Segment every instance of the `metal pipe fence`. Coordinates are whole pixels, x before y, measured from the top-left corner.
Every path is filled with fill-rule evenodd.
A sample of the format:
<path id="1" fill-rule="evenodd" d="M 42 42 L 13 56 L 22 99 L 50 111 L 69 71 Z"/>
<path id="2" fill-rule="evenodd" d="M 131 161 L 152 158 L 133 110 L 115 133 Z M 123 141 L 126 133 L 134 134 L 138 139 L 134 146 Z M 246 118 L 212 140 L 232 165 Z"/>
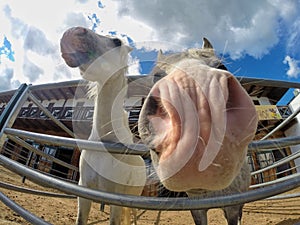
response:
<path id="1" fill-rule="evenodd" d="M 19 174 L 27 176 L 30 180 L 45 186 L 57 189 L 66 193 L 93 200 L 93 201 L 101 203 L 110 204 L 134 208 L 154 210 L 188 210 L 199 209 L 216 208 L 234 205 L 260 200 L 288 191 L 300 186 L 300 177 L 298 176 L 280 183 L 255 190 L 251 190 L 247 192 L 223 196 L 216 198 L 205 198 L 201 199 L 193 198 L 184 198 L 149 197 L 115 194 L 96 190 L 80 186 L 53 178 L 30 169 L 1 155 L 0 156 L 0 161 L 3 165 L 5 167 Z"/>
<path id="2" fill-rule="evenodd" d="M 1 192 L 0 193 L 0 200 L 7 206 L 33 225 L 51 225 L 51 224 L 38 217 L 25 209 L 13 201 L 8 197 Z"/>
<path id="3" fill-rule="evenodd" d="M 299 174 L 292 174 L 274 181 L 269 181 L 262 184 L 252 185 L 253 190 L 247 192 L 213 198 L 193 199 L 195 198 L 164 198 L 122 195 L 103 192 L 79 186 L 54 177 L 43 174 L 18 163 L 0 154 L 0 164 L 12 171 L 22 175 L 39 184 L 59 190 L 70 195 L 59 194 L 46 192 L 35 191 L 0 182 L 0 187 L 6 188 L 31 194 L 39 194 L 47 196 L 64 197 L 74 198 L 74 196 L 78 196 L 90 199 L 97 202 L 144 209 L 159 210 L 184 210 L 216 208 L 250 202 L 268 198 L 271 199 L 278 199 L 295 197 L 299 197 L 299 194 L 276 196 L 277 195 L 296 188 L 300 186 L 300 178 Z M 145 156 L 149 154 L 149 150 L 147 146 L 140 144 L 135 144 L 125 145 L 121 143 L 112 143 L 96 142 L 73 138 L 69 138 L 25 131 L 11 128 L 18 111 L 26 98 L 30 98 L 38 107 L 43 108 L 37 99 L 29 92 L 30 87 L 26 85 L 22 85 L 12 99 L 6 110 L 2 113 L 0 123 L 0 143 L 2 147 L 5 140 L 9 139 L 20 146 L 20 153 L 25 148 L 33 154 L 40 156 L 76 172 L 78 172 L 78 168 L 75 166 L 49 155 L 27 143 L 26 140 L 33 140 L 39 143 L 55 146 L 62 146 L 89 150 L 92 151 L 104 151 L 119 154 L 132 154 Z M 254 152 L 263 152 L 271 150 L 300 144 L 300 136 L 296 136 L 269 140 L 253 141 L 249 146 L 249 153 Z M 33 224 L 49 224 L 16 204 L 0 192 L 0 199 L 24 218 Z M 300 157 L 300 151 L 297 152 L 271 165 L 256 171 L 251 172 L 253 176 L 265 174 L 264 172 L 275 169 Z M 55 121 L 57 125 L 73 137 L 73 133 L 54 117 L 50 116 L 50 112 L 46 108 L 42 109 L 45 114 Z M 290 172 L 296 168 L 290 168 L 276 173 L 277 175 Z M 9 143 L 5 148 L 7 152 L 13 153 L 12 147 Z M 19 159 L 25 161 L 27 158 L 20 154 Z M 254 189 L 263 186 L 264 188 Z"/>
<path id="4" fill-rule="evenodd" d="M 263 172 L 271 169 L 287 163 L 291 161 L 300 157 L 300 149 L 299 151 L 291 155 L 287 156 L 281 160 L 276 162 L 271 165 L 256 171 L 252 172 L 251 174 L 252 176 Z"/>
<path id="5" fill-rule="evenodd" d="M 121 143 L 99 142 L 80 139 L 62 137 L 58 136 L 37 133 L 9 128 L 4 129 L 4 133 L 11 136 L 19 136 L 17 137 L 32 139 L 42 143 L 49 144 L 55 143 L 59 145 L 71 147 L 78 147 L 81 149 L 86 149 L 90 151 L 104 151 L 116 154 L 126 154 L 143 155 L 148 154 L 149 148 L 142 144 L 127 144 L 125 145 Z M 287 147 L 287 146 L 300 145 L 300 136 L 295 136 L 293 137 L 289 137 L 281 138 L 270 140 L 258 141 L 254 141 L 249 144 L 248 151 L 251 152 L 256 152 Z"/>

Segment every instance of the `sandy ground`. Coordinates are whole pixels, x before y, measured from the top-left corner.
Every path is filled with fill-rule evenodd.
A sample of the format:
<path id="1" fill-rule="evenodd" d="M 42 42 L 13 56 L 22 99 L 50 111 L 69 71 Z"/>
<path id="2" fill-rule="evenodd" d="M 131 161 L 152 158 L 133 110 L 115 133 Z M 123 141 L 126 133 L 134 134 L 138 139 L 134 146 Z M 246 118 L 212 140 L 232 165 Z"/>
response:
<path id="1" fill-rule="evenodd" d="M 76 199 L 66 199 L 31 195 L 0 188 L 0 191 L 11 198 L 21 206 L 47 221 L 53 224 L 64 225 L 75 224 L 77 207 L 77 203 Z M 300 224 L 300 198 L 286 200 L 260 201 L 254 203 L 246 204 L 244 208 L 243 221 L 243 225 L 291 225 Z M 189 211 L 182 211 L 178 212 L 172 211 L 165 211 L 161 212 L 159 222 L 157 222 L 159 215 L 159 211 L 152 211 L 138 210 L 138 225 L 152 224 L 167 225 L 186 225 L 193 224 Z M 37 185 L 27 180 L 24 185 L 20 176 L 13 173 L 0 166 L 0 181 L 35 189 L 53 191 Z M 15 224 L 30 224 L 21 217 L 11 210 L 0 201 L 0 225 Z M 108 206 L 103 213 L 99 211 L 99 204 L 93 204 L 89 219 L 89 225 L 94 225 L 98 224 L 103 225 L 109 224 L 109 219 Z M 226 225 L 222 211 L 218 209 L 213 209 L 209 211 L 209 225 Z M 299 189 L 292 192 L 299 192 Z"/>

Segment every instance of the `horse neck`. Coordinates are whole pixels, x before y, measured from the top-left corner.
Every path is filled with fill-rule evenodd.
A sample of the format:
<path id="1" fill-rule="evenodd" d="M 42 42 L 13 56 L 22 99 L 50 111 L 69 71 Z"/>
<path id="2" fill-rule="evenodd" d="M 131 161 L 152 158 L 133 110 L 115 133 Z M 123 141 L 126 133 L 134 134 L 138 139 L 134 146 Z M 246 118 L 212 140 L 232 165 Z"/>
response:
<path id="1" fill-rule="evenodd" d="M 117 142 L 132 143 L 132 136 L 127 121 L 128 119 L 123 107 L 124 100 L 127 93 L 127 80 L 125 76 L 125 70 L 121 70 L 112 76 L 103 84 L 97 83 L 97 89 L 98 87 L 97 94 L 95 100 L 95 106 L 93 122 L 93 132 L 97 131 L 96 132 L 98 137 L 101 141 L 112 141 Z"/>

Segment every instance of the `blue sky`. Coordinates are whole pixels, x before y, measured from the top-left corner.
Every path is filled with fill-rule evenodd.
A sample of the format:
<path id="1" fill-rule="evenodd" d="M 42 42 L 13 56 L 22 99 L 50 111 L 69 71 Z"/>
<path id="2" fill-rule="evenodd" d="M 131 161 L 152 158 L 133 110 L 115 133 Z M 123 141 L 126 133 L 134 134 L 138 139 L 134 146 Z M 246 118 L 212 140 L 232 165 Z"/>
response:
<path id="1" fill-rule="evenodd" d="M 59 49 L 59 41 L 64 31 L 73 26 L 84 26 L 104 35 L 114 35 L 119 37 L 130 45 L 135 46 L 135 50 L 131 53 L 130 74 L 145 74 L 149 72 L 156 55 L 158 49 L 165 51 L 176 51 L 192 47 L 201 47 L 203 35 L 211 41 L 219 55 L 223 55 L 226 66 L 234 74 L 238 76 L 282 80 L 293 82 L 300 82 L 300 14 L 300 0 L 255 0 L 251 1 L 231 0 L 225 4 L 221 1 L 190 0 L 192 1 L 174 0 L 141 1 L 137 0 L 65 0 L 63 5 L 61 0 L 46 1 L 32 0 L 26 1 L 26 5 L 18 0 L 0 0 L 0 75 L 4 81 L 0 83 L 0 91 L 17 88 L 23 82 L 35 84 L 64 81 L 74 79 L 81 79 L 77 70 L 66 67 L 60 56 Z M 28 12 L 28 8 L 33 9 Z"/>

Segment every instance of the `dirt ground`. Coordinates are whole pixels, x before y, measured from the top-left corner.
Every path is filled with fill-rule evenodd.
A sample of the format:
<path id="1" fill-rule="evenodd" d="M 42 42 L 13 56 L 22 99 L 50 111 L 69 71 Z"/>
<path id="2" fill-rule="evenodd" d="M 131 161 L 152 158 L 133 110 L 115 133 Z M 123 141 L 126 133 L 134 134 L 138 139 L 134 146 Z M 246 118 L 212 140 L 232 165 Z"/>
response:
<path id="1" fill-rule="evenodd" d="M 77 207 L 77 203 L 76 199 L 66 199 L 40 196 L 36 195 L 31 195 L 0 188 L 0 191 L 12 199 L 21 206 L 52 224 L 63 225 L 75 224 Z M 244 208 L 243 219 L 243 225 L 291 225 L 300 224 L 300 198 L 293 198 L 295 199 L 284 200 L 262 201 L 246 204 Z M 159 225 L 186 225 L 193 224 L 189 211 L 182 211 L 178 212 L 172 211 L 164 211 L 160 213 L 157 211 L 152 211 L 138 210 L 138 225 L 145 225 L 152 224 Z M 19 175 L 15 174 L 0 166 L 0 181 L 22 186 L 29 188 L 41 190 L 54 191 L 40 186 L 26 180 L 25 184 L 22 184 L 22 179 Z M 0 225 L 25 224 L 30 224 L 21 217 L 10 209 L 0 201 Z M 105 212 L 99 211 L 99 204 L 93 204 L 92 210 L 89 217 L 89 225 L 104 225 L 109 224 L 109 218 L 108 207 L 105 208 Z M 209 211 L 209 225 L 226 225 L 222 211 L 218 209 L 213 209 Z M 291 192 L 299 192 L 300 189 L 298 189 Z"/>

